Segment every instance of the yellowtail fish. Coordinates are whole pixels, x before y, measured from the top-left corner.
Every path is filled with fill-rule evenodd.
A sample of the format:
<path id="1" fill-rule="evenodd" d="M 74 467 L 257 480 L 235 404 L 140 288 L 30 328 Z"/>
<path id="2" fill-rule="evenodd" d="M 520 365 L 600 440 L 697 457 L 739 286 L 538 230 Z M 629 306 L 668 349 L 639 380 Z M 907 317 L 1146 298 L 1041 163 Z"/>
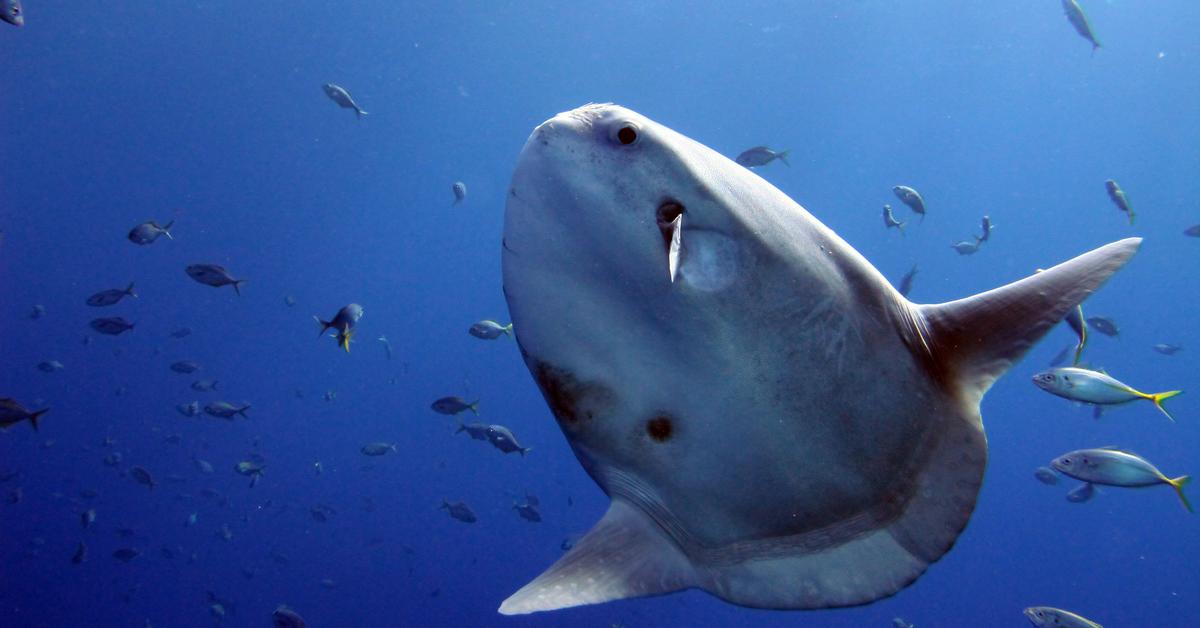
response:
<path id="1" fill-rule="evenodd" d="M 1183 488 L 1190 482 L 1190 477 L 1185 475 L 1170 479 L 1148 461 L 1133 453 L 1110 447 L 1072 451 L 1053 460 L 1050 464 L 1061 473 L 1089 483 L 1120 487 L 1138 488 L 1166 484 L 1175 490 L 1182 504 L 1189 512 L 1193 512 L 1192 506 L 1183 492 Z"/>
<path id="2" fill-rule="evenodd" d="M 1174 419 L 1161 403 L 1184 392 L 1179 390 L 1156 393 L 1145 393 L 1137 390 L 1102 372 L 1075 367 L 1061 367 L 1045 370 L 1033 376 L 1033 381 L 1039 388 L 1058 396 L 1080 402 L 1099 405 L 1118 405 L 1141 399 L 1149 400 L 1173 422 Z"/>

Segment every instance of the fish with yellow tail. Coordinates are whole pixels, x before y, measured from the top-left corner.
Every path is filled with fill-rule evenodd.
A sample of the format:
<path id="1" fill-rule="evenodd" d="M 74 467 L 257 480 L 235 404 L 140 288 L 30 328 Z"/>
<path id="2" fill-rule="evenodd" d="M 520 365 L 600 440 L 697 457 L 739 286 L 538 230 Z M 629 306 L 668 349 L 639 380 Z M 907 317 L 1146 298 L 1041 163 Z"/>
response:
<path id="1" fill-rule="evenodd" d="M 1192 506 L 1182 490 L 1190 481 L 1190 477 L 1185 475 L 1174 478 L 1169 478 L 1147 460 L 1133 453 L 1110 447 L 1072 451 L 1053 460 L 1050 465 L 1061 473 L 1089 483 L 1118 487 L 1139 488 L 1166 484 L 1175 490 L 1183 506 L 1190 512 L 1194 512 Z"/>
<path id="2" fill-rule="evenodd" d="M 1163 401 L 1182 393 L 1181 389 L 1157 393 L 1145 393 L 1131 387 L 1103 372 L 1076 367 L 1059 367 L 1040 372 L 1033 376 L 1033 382 L 1040 388 L 1057 396 L 1072 400 L 1095 405 L 1118 405 L 1141 399 L 1150 400 L 1169 420 L 1175 420 L 1163 405 Z"/>
<path id="3" fill-rule="evenodd" d="M 332 320 L 327 321 L 314 316 L 321 328 L 319 335 L 323 335 L 327 330 L 332 329 L 336 332 L 330 335 L 337 339 L 338 345 L 348 353 L 350 352 L 350 343 L 354 333 L 354 329 L 358 321 L 363 316 L 363 308 L 358 304 L 352 303 L 345 306 L 338 311 Z"/>

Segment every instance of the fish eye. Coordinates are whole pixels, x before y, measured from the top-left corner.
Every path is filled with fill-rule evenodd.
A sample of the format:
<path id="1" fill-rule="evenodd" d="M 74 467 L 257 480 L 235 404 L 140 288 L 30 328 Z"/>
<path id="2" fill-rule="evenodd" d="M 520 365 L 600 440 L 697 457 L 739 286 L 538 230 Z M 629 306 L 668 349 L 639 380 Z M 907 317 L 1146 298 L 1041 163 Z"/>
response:
<path id="1" fill-rule="evenodd" d="M 625 122 L 612 133 L 612 139 L 626 146 L 635 144 L 638 140 L 640 136 L 638 127 L 634 124 L 629 122 Z"/>
<path id="2" fill-rule="evenodd" d="M 658 207 L 656 219 L 659 225 L 663 226 L 669 225 L 679 216 L 686 211 L 680 202 L 672 200 L 666 200 Z"/>
<path id="3" fill-rule="evenodd" d="M 1071 465 L 1073 461 L 1069 458 L 1062 458 L 1062 463 L 1067 466 Z"/>

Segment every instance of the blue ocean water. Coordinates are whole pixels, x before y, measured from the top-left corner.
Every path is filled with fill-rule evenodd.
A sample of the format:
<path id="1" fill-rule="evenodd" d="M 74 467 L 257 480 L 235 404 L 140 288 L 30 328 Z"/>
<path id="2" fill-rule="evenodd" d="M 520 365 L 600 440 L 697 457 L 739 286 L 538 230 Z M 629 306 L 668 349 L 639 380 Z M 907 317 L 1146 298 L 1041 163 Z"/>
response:
<path id="1" fill-rule="evenodd" d="M 589 529 L 608 502 L 576 462 L 509 337 L 486 343 L 465 333 L 480 318 L 507 319 L 498 263 L 505 193 L 517 154 L 532 127 L 554 114 L 590 102 L 619 102 L 730 156 L 759 143 L 790 150 L 791 167 L 773 163 L 758 172 L 824 221 L 895 281 L 916 263 L 915 302 L 941 302 L 989 289 L 1112 240 L 1137 234 L 1147 239 L 1137 258 L 1083 306 L 1120 323 L 1120 337 L 1093 335 L 1086 358 L 1142 390 L 1197 389 L 1200 332 L 1194 317 L 1200 241 L 1181 232 L 1200 220 L 1200 5 L 1182 0 L 1083 2 L 1103 47 L 1096 52 L 1070 28 L 1057 1 L 726 3 L 482 3 L 320 2 L 58 3 L 27 0 L 25 27 L 0 24 L 0 395 L 51 409 L 35 434 L 25 422 L 0 434 L 0 491 L 0 626 L 265 626 L 277 604 L 288 604 L 315 626 L 889 626 L 894 616 L 925 626 L 1021 626 L 1021 608 L 1042 604 L 1072 609 L 1108 626 L 1189 626 L 1200 613 L 1200 519 L 1185 513 L 1169 489 L 1101 489 L 1089 504 L 1067 503 L 1069 484 L 1037 484 L 1031 470 L 1070 449 L 1116 444 L 1142 453 L 1170 475 L 1200 472 L 1200 409 L 1193 392 L 1170 402 L 1176 424 L 1141 402 L 1103 416 L 1036 390 L 1029 379 L 1074 339 L 1058 328 L 992 389 L 982 404 L 992 458 L 975 514 L 955 548 L 900 594 L 863 608 L 812 612 L 746 610 L 694 592 L 518 617 L 496 615 L 498 603 L 560 556 L 563 539 Z M 457 422 L 428 408 L 445 394 L 480 400 L 481 419 L 508 425 L 532 451 L 522 459 L 456 433 Z M 919 188 L 930 213 L 901 236 L 879 218 L 896 184 Z M 312 315 L 328 318 L 350 301 L 366 308 L 349 355 L 316 333 Z M 219 264 L 246 281 L 241 295 L 192 282 L 183 269 L 194 262 Z M 251 403 L 246 420 L 181 417 L 174 406 L 195 400 Z M 127 230 L 147 220 L 174 221 L 173 239 L 136 247 Z M 983 213 L 997 225 L 990 241 L 974 256 L 958 256 L 948 245 L 976 233 Z M 139 296 L 101 311 L 84 304 L 89 294 L 135 281 Z M 1119 180 L 1139 214 L 1132 227 L 1103 192 L 1107 178 Z M 369 115 L 360 121 L 320 91 L 327 81 L 344 85 Z M 112 314 L 136 323 L 117 338 L 93 333 L 87 321 Z M 543 523 L 526 523 L 511 507 L 528 492 L 540 497 Z M 480 521 L 463 525 L 438 508 L 444 498 L 470 503 Z M 255 454 L 265 460 L 266 472 L 254 488 L 233 466 Z M 397 443 L 397 453 L 370 459 L 358 450 L 371 440 Z M 133 465 L 150 470 L 159 483 L 151 491 L 126 474 Z M 220 380 L 217 393 L 197 393 L 188 386 L 200 377 Z M 185 358 L 203 366 L 191 377 L 167 369 Z M 1171 358 L 1150 349 L 1160 341 L 1185 347 Z M 450 185 L 461 179 L 468 199 L 454 206 Z M 127 564 L 111 556 L 125 546 L 142 552 Z M 227 607 L 223 620 L 213 616 L 209 591 Z M 71 563 L 80 540 L 90 548 L 86 562 Z M 85 530 L 78 517 L 91 507 L 98 520 Z M 46 359 L 65 365 L 51 374 L 35 367 Z M 395 348 L 390 361 L 376 338 L 383 334 Z M 214 464 L 212 475 L 196 469 L 194 456 Z"/>

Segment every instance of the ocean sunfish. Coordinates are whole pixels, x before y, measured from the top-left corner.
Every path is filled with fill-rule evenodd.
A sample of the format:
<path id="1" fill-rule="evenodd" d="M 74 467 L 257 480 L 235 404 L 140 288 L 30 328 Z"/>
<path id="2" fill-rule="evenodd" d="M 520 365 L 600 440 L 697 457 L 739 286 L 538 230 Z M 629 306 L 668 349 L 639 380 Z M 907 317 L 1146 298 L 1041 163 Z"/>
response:
<path id="1" fill-rule="evenodd" d="M 696 588 L 738 605 L 780 609 L 811 609 L 864 604 L 899 591 L 948 551 L 969 520 L 980 489 L 988 454 L 978 403 L 990 386 L 1043 335 L 1133 256 L 1141 241 L 1135 238 L 1112 243 L 1023 280 L 965 299 L 934 305 L 911 304 L 853 248 L 792 200 L 753 172 L 684 136 L 618 105 L 589 105 L 556 116 L 535 129 L 521 152 L 507 198 L 502 255 L 504 290 L 524 360 L 579 462 L 612 500 L 605 516 L 556 563 L 502 603 L 500 613 L 520 614 Z"/>

